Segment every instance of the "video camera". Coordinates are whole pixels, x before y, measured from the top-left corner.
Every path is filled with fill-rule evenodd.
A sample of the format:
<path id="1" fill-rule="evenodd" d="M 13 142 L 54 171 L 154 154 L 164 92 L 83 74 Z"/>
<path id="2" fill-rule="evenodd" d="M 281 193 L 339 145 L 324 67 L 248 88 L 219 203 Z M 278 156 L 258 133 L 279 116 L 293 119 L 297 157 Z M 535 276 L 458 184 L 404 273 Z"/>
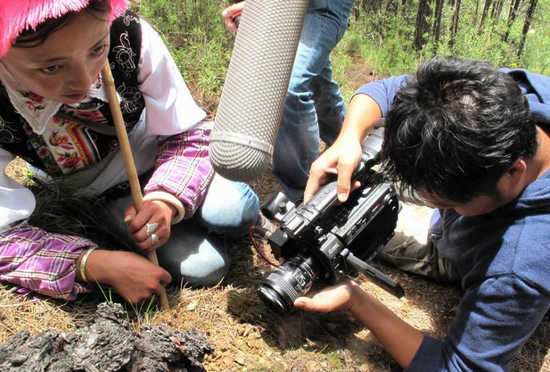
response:
<path id="1" fill-rule="evenodd" d="M 262 301 L 271 309 L 279 313 L 287 312 L 292 308 L 295 299 L 306 294 L 318 278 L 329 285 L 333 285 L 346 276 L 356 277 L 360 272 L 376 284 L 397 297 L 402 297 L 405 293 L 399 284 L 368 264 L 393 236 L 397 221 L 399 205 L 394 188 L 386 182 L 381 174 L 371 169 L 378 161 L 383 139 L 383 128 L 377 128 L 364 142 L 361 162 L 351 179 L 360 181 L 361 187 L 351 193 L 348 200 L 342 204 L 337 204 L 337 181 L 330 182 L 320 189 L 310 201 L 296 206 L 281 193 L 275 193 L 262 205 L 261 210 L 265 217 L 278 222 L 281 226 L 267 238 L 274 255 L 278 259 L 282 256 L 286 261 L 270 274 L 260 286 L 257 292 Z"/>

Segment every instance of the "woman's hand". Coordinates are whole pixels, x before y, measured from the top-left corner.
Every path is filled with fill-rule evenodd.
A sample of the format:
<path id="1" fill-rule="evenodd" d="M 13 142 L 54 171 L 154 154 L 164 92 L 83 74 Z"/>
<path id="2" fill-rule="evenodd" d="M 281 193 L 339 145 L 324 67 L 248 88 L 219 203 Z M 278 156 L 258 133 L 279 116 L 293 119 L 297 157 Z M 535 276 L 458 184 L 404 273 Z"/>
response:
<path id="1" fill-rule="evenodd" d="M 86 264 L 86 275 L 89 281 L 108 285 L 114 288 L 115 291 L 129 302 L 134 303 L 138 303 L 151 298 L 154 294 L 160 295 L 162 291 L 162 287 L 170 283 L 172 279 L 169 273 L 162 268 L 152 263 L 145 258 L 133 252 L 100 250 L 98 249 L 92 252 L 89 257 Z"/>
<path id="2" fill-rule="evenodd" d="M 170 231 L 171 221 L 177 212 L 175 207 L 161 200 L 150 200 L 144 202 L 140 212 L 136 213 L 135 205 L 130 205 L 126 211 L 124 220 L 127 225 L 127 230 L 132 236 L 137 248 L 148 251 L 154 250 L 167 242 L 170 236 Z"/>

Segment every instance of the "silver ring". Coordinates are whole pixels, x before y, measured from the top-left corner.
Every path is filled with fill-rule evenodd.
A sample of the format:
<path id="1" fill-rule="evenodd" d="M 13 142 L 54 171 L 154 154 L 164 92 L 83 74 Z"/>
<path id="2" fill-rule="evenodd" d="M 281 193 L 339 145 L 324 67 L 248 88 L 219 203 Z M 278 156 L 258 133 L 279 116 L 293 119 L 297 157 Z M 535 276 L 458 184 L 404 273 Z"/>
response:
<path id="1" fill-rule="evenodd" d="M 159 239 L 156 234 L 152 233 L 151 236 L 151 242 L 152 244 L 150 245 L 155 245 L 159 240 Z"/>
<path id="2" fill-rule="evenodd" d="M 151 236 L 158 228 L 158 223 L 146 223 L 146 234 L 147 236 Z"/>

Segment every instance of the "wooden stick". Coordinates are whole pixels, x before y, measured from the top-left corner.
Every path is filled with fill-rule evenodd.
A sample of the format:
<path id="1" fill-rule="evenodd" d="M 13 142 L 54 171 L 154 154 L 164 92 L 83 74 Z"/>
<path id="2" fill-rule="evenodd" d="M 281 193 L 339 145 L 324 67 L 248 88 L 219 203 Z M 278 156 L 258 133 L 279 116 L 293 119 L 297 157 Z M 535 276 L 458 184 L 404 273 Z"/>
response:
<path id="1" fill-rule="evenodd" d="M 143 198 L 135 165 L 126 129 L 118 100 L 117 94 L 108 58 L 101 72 L 103 82 L 108 99 L 115 126 L 116 132 L 129 182 L 132 196 L 137 210 L 139 211 L 143 205 Z M 164 310 L 169 310 L 170 308 L 164 287 L 162 287 L 160 298 L 161 305 Z M 155 250 L 147 252 L 148 260 L 158 266 L 158 260 Z"/>

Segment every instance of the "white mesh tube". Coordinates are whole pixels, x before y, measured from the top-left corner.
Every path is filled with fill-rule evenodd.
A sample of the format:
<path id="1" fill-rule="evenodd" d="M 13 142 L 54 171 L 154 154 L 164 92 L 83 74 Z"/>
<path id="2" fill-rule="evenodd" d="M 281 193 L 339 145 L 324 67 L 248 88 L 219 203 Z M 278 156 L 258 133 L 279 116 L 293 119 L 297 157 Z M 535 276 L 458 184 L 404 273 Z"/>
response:
<path id="1" fill-rule="evenodd" d="M 211 138 L 210 153 L 212 165 L 219 174 L 228 179 L 240 181 L 250 181 L 259 177 L 269 164 L 271 160 L 290 78 L 305 14 L 309 0 L 247 0 L 240 23 Z"/>

